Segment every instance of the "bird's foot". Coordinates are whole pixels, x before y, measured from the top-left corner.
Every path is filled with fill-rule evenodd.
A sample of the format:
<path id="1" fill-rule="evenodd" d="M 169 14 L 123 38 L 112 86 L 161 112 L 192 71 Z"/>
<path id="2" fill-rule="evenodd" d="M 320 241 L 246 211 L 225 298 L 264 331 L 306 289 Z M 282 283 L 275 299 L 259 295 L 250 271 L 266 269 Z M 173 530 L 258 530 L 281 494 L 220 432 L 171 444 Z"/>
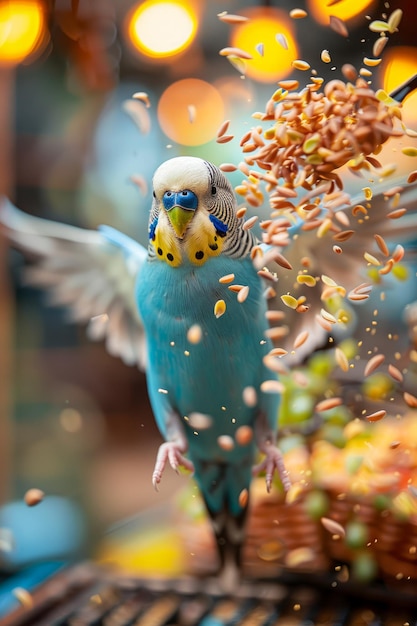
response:
<path id="1" fill-rule="evenodd" d="M 155 465 L 152 477 L 152 482 L 156 491 L 158 491 L 158 486 L 161 480 L 167 461 L 169 462 L 173 470 L 177 472 L 179 467 L 183 467 L 191 472 L 194 472 L 194 466 L 192 462 L 182 455 L 186 450 L 186 445 L 176 442 L 167 442 L 162 444 L 159 448 Z"/>
<path id="2" fill-rule="evenodd" d="M 265 444 L 261 450 L 265 454 L 265 458 L 260 463 L 253 467 L 252 471 L 253 475 L 257 475 L 261 472 L 265 471 L 266 475 L 265 477 L 267 492 L 270 492 L 272 484 L 272 480 L 275 470 L 277 470 L 283 485 L 284 489 L 286 492 L 290 489 L 291 485 L 281 452 L 277 447 L 271 444 Z"/>

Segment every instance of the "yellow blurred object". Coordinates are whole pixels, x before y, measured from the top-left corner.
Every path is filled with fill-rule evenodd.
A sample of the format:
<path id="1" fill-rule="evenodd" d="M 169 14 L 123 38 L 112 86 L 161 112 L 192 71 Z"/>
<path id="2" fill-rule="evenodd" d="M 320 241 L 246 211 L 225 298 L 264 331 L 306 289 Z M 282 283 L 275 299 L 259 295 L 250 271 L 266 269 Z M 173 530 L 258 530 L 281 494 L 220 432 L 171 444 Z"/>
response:
<path id="1" fill-rule="evenodd" d="M 152 526 L 145 529 L 134 529 L 127 535 L 123 533 L 117 533 L 106 538 L 98 551 L 96 559 L 99 563 L 108 564 L 137 575 L 165 577 L 173 577 L 183 574 L 185 569 L 184 550 L 180 536 L 173 528 Z"/>
<path id="2" fill-rule="evenodd" d="M 127 29 L 129 38 L 135 49 L 147 56 L 153 58 L 164 58 L 172 56 L 184 51 L 193 41 L 197 32 L 198 20 L 192 4 L 188 2 L 172 0 L 167 1 L 155 0 L 148 0 L 138 4 L 129 14 L 127 18 Z"/>
<path id="3" fill-rule="evenodd" d="M 22 61 L 37 49 L 42 42 L 45 28 L 45 21 L 43 9 L 43 5 L 39 2 L 33 1 L 14 1 L 0 4 L 0 64 L 15 64 Z"/>
<path id="4" fill-rule="evenodd" d="M 298 51 L 295 34 L 290 19 L 284 11 L 272 8 L 251 8 L 240 13 L 249 18 L 247 22 L 240 24 L 233 30 L 231 42 L 232 46 L 251 54 L 253 58 L 246 62 L 246 75 L 258 81 L 267 83 L 284 78 L 293 71 L 292 61 L 298 57 Z"/>
<path id="5" fill-rule="evenodd" d="M 411 77 L 417 73 L 417 47 L 411 46 L 397 46 L 384 51 L 383 62 L 381 66 L 382 76 L 381 82 L 384 86 L 384 90 L 388 93 L 397 88 Z M 417 94 L 414 90 L 410 95 L 406 97 L 402 105 L 402 116 L 405 124 L 409 125 L 417 122 Z"/>
<path id="6" fill-rule="evenodd" d="M 308 0 L 308 11 L 311 16 L 320 23 L 325 25 L 329 25 L 329 19 L 331 15 L 342 20 L 350 20 L 363 14 L 366 10 L 370 10 L 375 3 L 375 0 L 358 0 L 347 2 L 329 2 L 329 0 Z"/>

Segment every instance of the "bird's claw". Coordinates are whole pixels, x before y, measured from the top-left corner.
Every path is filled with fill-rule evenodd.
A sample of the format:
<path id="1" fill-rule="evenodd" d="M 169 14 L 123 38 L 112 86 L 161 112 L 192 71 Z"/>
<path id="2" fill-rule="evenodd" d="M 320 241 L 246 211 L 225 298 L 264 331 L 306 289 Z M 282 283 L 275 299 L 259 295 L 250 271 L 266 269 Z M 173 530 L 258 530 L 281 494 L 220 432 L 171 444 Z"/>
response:
<path id="1" fill-rule="evenodd" d="M 194 472 L 194 464 L 181 454 L 186 451 L 181 444 L 174 442 L 166 442 L 159 447 L 156 461 L 152 477 L 153 488 L 158 492 L 158 486 L 161 480 L 167 461 L 168 461 L 174 471 L 178 473 L 178 468 L 183 467 L 191 472 Z"/>
<path id="2" fill-rule="evenodd" d="M 260 463 L 253 467 L 252 471 L 253 475 L 257 475 L 261 472 L 265 471 L 266 488 L 268 493 L 271 491 L 272 481 L 275 470 L 277 470 L 285 491 L 286 493 L 290 489 L 291 483 L 284 462 L 281 452 L 276 446 L 268 445 L 261 450 L 265 453 L 265 458 Z"/>

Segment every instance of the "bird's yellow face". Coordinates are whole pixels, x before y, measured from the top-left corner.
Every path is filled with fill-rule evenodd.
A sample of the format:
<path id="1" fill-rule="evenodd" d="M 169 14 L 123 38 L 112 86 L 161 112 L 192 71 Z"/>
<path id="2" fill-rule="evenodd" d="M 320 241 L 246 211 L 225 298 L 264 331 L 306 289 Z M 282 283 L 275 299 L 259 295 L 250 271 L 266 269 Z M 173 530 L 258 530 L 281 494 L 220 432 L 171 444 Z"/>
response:
<path id="1" fill-rule="evenodd" d="M 217 186 L 210 184 L 207 168 L 201 160 L 201 166 L 196 168 L 191 172 L 185 168 L 182 176 L 178 176 L 178 167 L 174 171 L 164 163 L 158 171 L 158 175 L 154 180 L 154 204 L 151 216 L 149 235 L 156 257 L 175 267 L 180 265 L 186 259 L 194 265 L 202 265 L 210 258 L 221 254 L 228 229 L 227 224 L 217 217 L 209 208 L 216 202 Z"/>

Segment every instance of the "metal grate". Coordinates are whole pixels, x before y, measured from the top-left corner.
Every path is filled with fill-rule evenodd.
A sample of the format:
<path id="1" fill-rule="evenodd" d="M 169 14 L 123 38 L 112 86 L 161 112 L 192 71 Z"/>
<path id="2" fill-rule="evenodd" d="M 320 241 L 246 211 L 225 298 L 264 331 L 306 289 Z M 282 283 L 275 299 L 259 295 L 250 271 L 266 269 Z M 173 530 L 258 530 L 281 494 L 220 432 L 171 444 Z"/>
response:
<path id="1" fill-rule="evenodd" d="M 33 605 L 20 608 L 1 621 L 1 626 L 230 626 L 403 626 L 417 626 L 417 596 L 380 585 L 357 587 L 346 584 L 335 585 L 331 580 L 296 576 L 283 578 L 279 582 L 263 581 L 248 581 L 242 584 L 234 595 L 225 595 L 214 581 L 193 579 L 167 580 L 149 580 L 129 579 L 101 572 L 88 564 L 70 568 L 56 575 L 33 592 Z"/>

